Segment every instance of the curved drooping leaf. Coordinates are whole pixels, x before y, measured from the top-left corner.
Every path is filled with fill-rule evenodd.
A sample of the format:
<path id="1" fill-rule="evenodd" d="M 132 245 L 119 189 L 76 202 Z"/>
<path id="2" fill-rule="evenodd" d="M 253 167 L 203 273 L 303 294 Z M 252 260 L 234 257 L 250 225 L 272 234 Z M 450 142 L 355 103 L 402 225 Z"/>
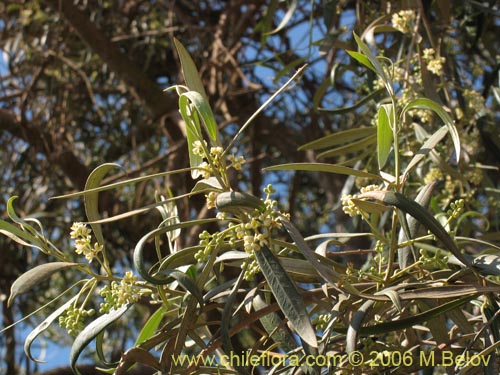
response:
<path id="1" fill-rule="evenodd" d="M 35 222 L 38 226 L 40 230 L 42 230 L 42 226 L 40 222 L 36 219 L 31 218 L 23 219 L 19 217 L 15 211 L 13 206 L 13 202 L 19 197 L 17 196 L 13 196 L 8 199 L 6 207 L 7 209 L 7 213 L 10 219 L 21 226 L 24 230 L 29 232 L 34 236 L 38 238 L 39 234 L 35 228 L 33 228 L 30 222 Z"/>
<path id="2" fill-rule="evenodd" d="M 156 357 L 148 351 L 140 347 L 133 347 L 125 352 L 122 356 L 120 365 L 116 369 L 116 371 L 112 374 L 117 375 L 127 374 L 127 370 L 131 368 L 134 364 L 139 363 L 150 368 L 154 369 L 158 371 L 158 373 L 162 373 L 163 368 Z"/>
<path id="3" fill-rule="evenodd" d="M 94 338 L 110 325 L 121 317 L 128 309 L 131 306 L 127 304 L 122 306 L 119 308 L 101 316 L 92 322 L 76 337 L 71 349 L 70 356 L 70 365 L 73 372 L 78 375 L 82 375 L 81 374 L 76 365 L 79 357 L 82 352 Z"/>
<path id="4" fill-rule="evenodd" d="M 31 346 L 34 340 L 44 331 L 51 325 L 53 321 L 57 319 L 79 296 L 75 296 L 61 306 L 55 311 L 51 314 L 46 319 L 30 332 L 25 341 L 24 346 L 24 351 L 27 357 L 31 360 L 37 362 L 44 362 L 34 358 L 31 353 Z"/>
<path id="5" fill-rule="evenodd" d="M 203 305 L 203 299 L 201 293 L 193 280 L 183 272 L 173 269 L 161 269 L 153 276 L 144 261 L 144 254 L 145 246 L 148 241 L 156 236 L 179 229 L 189 227 L 196 225 L 201 225 L 212 222 L 218 221 L 219 220 L 214 218 L 212 219 L 208 219 L 196 220 L 169 225 L 158 228 L 150 232 L 141 238 L 134 249 L 133 261 L 136 269 L 143 279 L 155 285 L 163 285 L 171 282 L 170 277 L 175 279 L 187 290 L 197 298 L 201 305 Z"/>
<path id="6" fill-rule="evenodd" d="M 272 252 L 268 248 L 264 246 L 260 250 L 255 252 L 255 257 L 267 282 L 281 309 L 298 335 L 311 347 L 317 348 L 318 344 L 316 336 L 302 298 L 298 292 L 294 284 L 290 279 L 288 275 Z"/>
<path id="7" fill-rule="evenodd" d="M 460 139 L 456 128 L 450 115 L 444 110 L 442 106 L 432 100 L 425 98 L 419 98 L 414 100 L 409 103 L 403 108 L 402 113 L 403 114 L 412 109 L 422 109 L 434 111 L 441 119 L 447 127 L 452 139 L 454 145 L 457 163 L 460 159 Z"/>
<path id="8" fill-rule="evenodd" d="M 471 260 L 462 254 L 453 240 L 442 225 L 423 207 L 419 204 L 407 198 L 403 194 L 387 191 L 373 191 L 360 194 L 357 198 L 370 198 L 379 200 L 385 203 L 396 207 L 408 214 L 412 216 L 421 224 L 433 233 L 445 246 L 445 247 L 463 263 L 468 266 L 471 266 Z"/>
<path id="9" fill-rule="evenodd" d="M 290 163 L 288 164 L 281 164 L 265 168 L 263 169 L 267 171 L 286 170 L 297 170 L 306 171 L 323 172 L 341 174 L 346 175 L 350 175 L 360 177 L 364 177 L 373 179 L 378 180 L 384 180 L 381 176 L 343 166 L 333 164 L 323 163 Z"/>
<path id="10" fill-rule="evenodd" d="M 93 170 L 87 179 L 85 186 L 85 190 L 92 189 L 98 186 L 106 174 L 112 169 L 120 166 L 115 163 L 106 163 L 99 166 Z M 100 217 L 98 209 L 98 191 L 93 193 L 85 194 L 84 197 L 84 202 L 86 215 L 89 222 L 97 221 Z M 104 244 L 104 239 L 101 228 L 101 224 L 91 223 L 92 230 L 99 244 Z"/>
<path id="11" fill-rule="evenodd" d="M 38 287 L 40 283 L 46 280 L 54 273 L 67 268 L 76 267 L 80 265 L 79 263 L 59 262 L 52 262 L 50 263 L 42 264 L 26 272 L 17 278 L 12 285 L 10 295 L 7 304 L 10 306 L 15 297 L 29 291 L 35 287 Z"/>
<path id="12" fill-rule="evenodd" d="M 292 17 L 296 9 L 298 4 L 298 0 L 292 0 L 292 1 L 288 9 L 280 23 L 275 29 L 271 31 L 266 33 L 268 35 L 276 34 L 280 31 L 285 27 Z"/>
<path id="13" fill-rule="evenodd" d="M 16 242 L 23 246 L 32 247 L 36 248 L 43 252 L 48 253 L 49 251 L 39 239 L 31 234 L 26 232 L 19 228 L 6 221 L 0 220 L 0 233 L 10 238 Z"/>

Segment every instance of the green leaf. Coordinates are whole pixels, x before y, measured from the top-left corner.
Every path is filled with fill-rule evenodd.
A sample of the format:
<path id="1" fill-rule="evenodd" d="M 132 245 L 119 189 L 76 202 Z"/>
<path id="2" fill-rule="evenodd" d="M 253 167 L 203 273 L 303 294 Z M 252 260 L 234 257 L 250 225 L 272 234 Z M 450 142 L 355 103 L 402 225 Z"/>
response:
<path id="1" fill-rule="evenodd" d="M 202 95 L 208 103 L 208 98 L 205 91 L 204 87 L 195 64 L 190 55 L 185 48 L 178 39 L 174 38 L 174 44 L 179 55 L 181 63 L 183 75 L 187 86 L 190 90 L 194 91 Z"/>
<path id="2" fill-rule="evenodd" d="M 373 69 L 376 73 L 382 80 L 387 90 L 392 97 L 393 94 L 392 83 L 389 78 L 386 74 L 384 69 L 380 62 L 377 58 L 372 52 L 370 48 L 358 37 L 356 33 L 353 33 L 354 38 L 358 46 L 362 53 L 366 56 L 373 67 Z M 363 64 L 367 66 L 369 65 Z"/>
<path id="3" fill-rule="evenodd" d="M 406 220 L 406 228 L 403 226 L 400 231 L 398 241 L 400 243 L 412 239 L 414 239 L 418 232 L 419 222 L 412 216 L 407 214 L 400 219 Z M 414 201 L 425 208 L 427 208 L 433 193 L 436 183 L 431 183 L 424 186 L 417 195 Z M 398 260 L 400 269 L 403 269 L 410 265 L 412 252 L 411 254 L 412 246 L 406 246 L 406 247 L 398 249 Z M 412 255 L 415 261 L 416 252 Z"/>
<path id="4" fill-rule="evenodd" d="M 52 197 L 49 199 L 64 199 L 87 195 L 98 192 L 112 189 L 152 179 L 171 175 L 180 173 L 189 172 L 191 171 L 191 168 L 183 168 L 177 170 L 162 172 L 154 174 L 143 176 L 105 185 L 94 188 L 72 193 L 67 194 L 59 196 Z"/>
<path id="5" fill-rule="evenodd" d="M 457 259 L 467 266 L 471 267 L 471 263 L 470 259 L 462 254 L 453 240 L 442 225 L 423 207 L 419 204 L 401 194 L 387 191 L 371 191 L 359 195 L 358 198 L 370 198 L 379 200 L 385 203 L 396 207 L 408 214 L 412 216 L 421 224 L 433 233 Z"/>
<path id="6" fill-rule="evenodd" d="M 286 352 L 290 352 L 297 347 L 297 343 L 292 334 L 288 328 L 283 322 L 279 315 L 273 312 L 267 314 L 260 318 L 261 323 L 268 334 L 274 341 L 275 343 L 279 343 L 282 349 Z M 252 300 L 253 307 L 257 311 L 265 308 L 269 306 L 261 296 L 258 293 Z"/>
<path id="7" fill-rule="evenodd" d="M 456 128 L 450 115 L 444 110 L 442 106 L 435 102 L 429 99 L 425 98 L 419 98 L 414 100 L 409 103 L 403 108 L 402 113 L 403 114 L 412 109 L 424 109 L 434 111 L 441 119 L 447 127 L 452 139 L 454 145 L 457 162 L 458 163 L 460 156 L 460 140 L 458 132 Z"/>
<path id="8" fill-rule="evenodd" d="M 375 99 L 384 91 L 383 87 L 382 89 L 378 89 L 370 93 L 370 94 L 363 98 L 353 105 L 340 108 L 328 109 L 330 108 L 318 108 L 318 110 L 332 114 L 342 114 L 346 113 L 351 112 L 373 99 Z"/>
<path id="9" fill-rule="evenodd" d="M 142 328 L 137 337 L 135 342 L 135 346 L 139 345 L 153 336 L 157 330 L 167 310 L 163 305 L 155 311 L 149 318 Z"/>
<path id="10" fill-rule="evenodd" d="M 298 335 L 309 345 L 313 347 L 318 347 L 317 339 L 302 298 L 295 286 L 282 266 L 270 250 L 264 246 L 260 250 L 255 252 L 255 257 L 269 286 L 281 309 Z"/>
<path id="11" fill-rule="evenodd" d="M 10 294 L 7 305 L 10 306 L 14 298 L 29 291 L 35 287 L 39 287 L 39 284 L 49 278 L 54 273 L 67 268 L 76 267 L 81 265 L 77 263 L 57 262 L 48 263 L 40 265 L 26 272 L 17 278 L 12 285 Z"/>
<path id="12" fill-rule="evenodd" d="M 358 141 L 354 142 L 335 148 L 331 150 L 325 151 L 317 155 L 318 158 L 331 157 L 342 155 L 347 155 L 361 150 L 365 150 L 372 145 L 376 143 L 376 137 L 375 135 L 369 136 L 365 138 Z"/>
<path id="13" fill-rule="evenodd" d="M 140 239 L 135 248 L 133 258 L 134 266 L 143 279 L 155 285 L 164 285 L 171 282 L 170 278 L 174 278 L 187 290 L 196 297 L 201 306 L 203 303 L 203 298 L 200 291 L 193 280 L 183 272 L 174 269 L 160 270 L 153 276 L 145 263 L 144 256 L 145 244 L 151 239 L 157 236 L 174 230 L 218 221 L 215 217 L 211 219 L 196 220 L 169 225 L 155 229 L 144 236 Z"/>
<path id="14" fill-rule="evenodd" d="M 223 191 L 223 188 L 217 178 L 212 176 L 210 178 L 197 181 L 194 187 L 191 192 L 194 193 L 206 191 Z"/>
<path id="15" fill-rule="evenodd" d="M 374 72 L 375 73 L 377 73 L 376 69 L 370 61 L 364 54 L 354 51 L 347 50 L 346 52 L 357 61 Z"/>
<path id="16" fill-rule="evenodd" d="M 189 99 L 189 102 L 196 110 L 200 116 L 207 132 L 210 138 L 215 142 L 218 138 L 218 131 L 216 122 L 211 108 L 207 100 L 199 93 L 195 91 L 188 91 L 188 92 L 181 94 L 179 98 L 179 105 L 182 106 L 186 105 L 185 101 Z"/>
<path id="17" fill-rule="evenodd" d="M 448 131 L 448 126 L 444 126 L 439 129 L 426 140 L 420 149 L 413 157 L 408 164 L 403 174 L 403 180 L 405 180 L 408 174 L 427 154 L 435 148 L 435 147 L 441 140 L 445 136 Z"/>
<path id="18" fill-rule="evenodd" d="M 369 178 L 377 180 L 383 180 L 383 178 L 377 175 L 366 172 L 360 170 L 356 170 L 348 167 L 324 163 L 291 163 L 285 164 L 277 165 L 265 168 L 263 169 L 267 171 L 288 170 L 295 170 L 308 171 L 321 172 L 334 173 L 338 174 Z"/>
<path id="19" fill-rule="evenodd" d="M 98 186 L 106 174 L 112 169 L 120 166 L 115 163 L 106 163 L 99 166 L 93 170 L 87 179 L 85 186 L 85 190 L 92 189 Z M 97 221 L 100 217 L 98 209 L 98 192 L 95 192 L 84 195 L 84 201 L 85 209 L 87 218 L 89 222 Z M 91 223 L 92 230 L 99 244 L 104 244 L 104 239 L 101 228 L 100 224 Z"/>
<path id="20" fill-rule="evenodd" d="M 24 231 L 8 222 L 0 220 L 0 233 L 1 233 L 10 238 L 16 242 L 24 246 L 36 248 L 43 252 L 48 253 L 49 251 L 46 247 L 44 243 L 38 238 L 29 233 Z"/>
<path id="21" fill-rule="evenodd" d="M 270 35 L 275 34 L 282 30 L 285 27 L 292 17 L 296 9 L 298 4 L 298 0 L 292 0 L 292 1 L 289 8 L 285 14 L 282 20 L 278 26 L 273 30 L 265 34 Z"/>
<path id="22" fill-rule="evenodd" d="M 134 364 L 139 363 L 150 368 L 154 369 L 158 371 L 158 373 L 162 373 L 162 367 L 157 358 L 152 354 L 148 351 L 140 347 L 133 347 L 125 352 L 121 357 L 121 362 L 119 367 L 116 372 L 114 372 L 115 375 L 124 374 L 128 373 L 125 368 L 127 364 Z"/>
<path id="23" fill-rule="evenodd" d="M 357 128 L 333 133 L 326 136 L 313 141 L 299 147 L 298 150 L 314 150 L 326 148 L 335 146 L 339 145 L 375 134 L 377 128 L 371 127 L 367 127 L 363 128 Z"/>
<path id="24" fill-rule="evenodd" d="M 349 284 L 343 281 L 341 275 L 333 268 L 326 265 L 326 262 L 321 261 L 325 258 L 314 252 L 308 245 L 301 234 L 293 224 L 288 219 L 281 217 L 281 221 L 284 227 L 290 235 L 301 252 L 306 259 L 323 278 L 323 279 L 331 284 L 334 288 L 343 293 L 344 291 L 338 287 L 338 283 L 342 280 L 343 286 L 351 293 L 359 296 L 359 292 Z"/>
<path id="25" fill-rule="evenodd" d="M 200 125 L 197 117 L 196 112 L 192 112 L 190 104 L 186 97 L 180 96 L 179 99 L 179 110 L 182 117 L 186 125 L 186 132 L 188 148 L 189 157 L 191 170 L 191 175 L 193 179 L 198 178 L 202 173 L 198 168 L 203 162 L 203 157 L 200 155 L 193 152 L 193 146 L 195 141 L 203 142 Z"/>
<path id="26" fill-rule="evenodd" d="M 24 351 L 27 357 L 31 360 L 37 362 L 45 362 L 34 358 L 31 353 L 31 346 L 34 340 L 53 323 L 53 321 L 57 319 L 78 297 L 78 295 L 76 295 L 55 311 L 51 314 L 46 319 L 30 332 L 25 341 L 24 346 Z"/>
<path id="27" fill-rule="evenodd" d="M 393 108 L 392 104 L 386 104 L 380 106 L 378 112 L 377 135 L 377 154 L 378 160 L 379 170 L 382 170 L 389 156 L 390 151 L 392 146 L 393 138 L 393 132 L 391 124 L 391 120 L 393 115 Z"/>
<path id="28" fill-rule="evenodd" d="M 70 356 L 70 364 L 71 368 L 75 374 L 80 375 L 81 374 L 76 365 L 79 357 L 82 352 L 95 337 L 110 325 L 120 318 L 127 310 L 131 305 L 124 305 L 119 308 L 101 316 L 92 322 L 76 337 L 71 349 Z"/>
<path id="29" fill-rule="evenodd" d="M 183 288 L 191 293 L 197 300 L 201 307 L 204 305 L 203 296 L 201 292 L 197 286 L 195 282 L 188 274 L 176 269 L 168 269 L 166 270 L 162 270 L 155 274 L 155 278 L 150 276 L 147 281 L 152 282 L 151 280 L 156 280 L 156 285 L 164 285 L 171 282 L 171 278 L 176 280 Z"/>

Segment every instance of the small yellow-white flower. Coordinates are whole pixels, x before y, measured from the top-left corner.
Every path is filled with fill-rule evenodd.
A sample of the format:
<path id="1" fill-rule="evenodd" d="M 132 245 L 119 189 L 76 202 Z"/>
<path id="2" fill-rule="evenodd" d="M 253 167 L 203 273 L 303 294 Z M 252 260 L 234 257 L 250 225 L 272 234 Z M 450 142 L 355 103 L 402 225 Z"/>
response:
<path id="1" fill-rule="evenodd" d="M 392 23 L 394 28 L 403 33 L 407 33 L 411 32 L 414 26 L 416 16 L 414 10 L 403 10 L 392 15 Z"/>
<path id="2" fill-rule="evenodd" d="M 436 75 L 441 75 L 442 73 L 444 64 L 446 60 L 445 58 L 440 56 L 436 56 L 436 51 L 432 48 L 428 48 L 423 50 L 423 58 L 426 63 L 427 70 L 431 72 Z"/>
<path id="3" fill-rule="evenodd" d="M 71 230 L 70 237 L 75 240 L 75 252 L 80 255 L 82 255 L 86 258 L 89 263 L 93 261 L 97 256 L 98 253 L 102 251 L 103 245 L 98 244 L 97 241 L 92 247 L 91 240 L 91 229 L 87 228 L 85 224 L 77 222 L 72 225 Z"/>

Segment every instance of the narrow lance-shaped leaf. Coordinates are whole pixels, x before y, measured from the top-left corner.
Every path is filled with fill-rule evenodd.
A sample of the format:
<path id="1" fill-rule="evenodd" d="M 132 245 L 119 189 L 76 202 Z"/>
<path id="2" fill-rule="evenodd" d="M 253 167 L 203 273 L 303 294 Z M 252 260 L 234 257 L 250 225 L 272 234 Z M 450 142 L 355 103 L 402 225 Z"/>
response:
<path id="1" fill-rule="evenodd" d="M 120 166 L 115 163 L 106 163 L 99 166 L 93 170 L 87 179 L 85 186 L 85 190 L 94 188 L 98 186 L 106 174 L 112 169 Z M 95 193 L 85 194 L 84 199 L 85 209 L 88 221 L 90 222 L 97 221 L 100 217 L 98 209 L 98 192 L 93 192 Z M 102 225 L 93 223 L 91 226 L 95 236 L 99 244 L 104 244 L 104 239 L 101 228 Z"/>
<path id="2" fill-rule="evenodd" d="M 358 46 L 361 51 L 368 59 L 373 67 L 373 68 L 377 75 L 381 78 L 384 83 L 385 87 L 391 96 L 393 93 L 392 84 L 384 69 L 382 65 L 375 55 L 374 56 L 372 52 L 368 46 L 361 40 L 356 33 L 353 33 L 354 38 Z"/>
<path id="3" fill-rule="evenodd" d="M 442 225 L 424 208 L 417 203 L 401 194 L 387 191 L 373 191 L 360 194 L 358 197 L 359 199 L 366 198 L 376 199 L 393 206 L 412 216 L 421 224 L 429 230 L 444 244 L 446 248 L 464 264 L 471 267 L 471 260 L 462 254 L 453 240 Z"/>
<path id="4" fill-rule="evenodd" d="M 327 108 L 318 108 L 318 110 L 325 112 L 327 112 L 333 114 L 342 114 L 346 113 L 351 112 L 373 99 L 375 100 L 384 90 L 383 88 L 375 90 L 368 95 L 360 100 L 358 102 L 351 106 L 347 106 L 339 108 L 335 108 L 331 109 Z"/>
<path id="5" fill-rule="evenodd" d="M 198 168 L 203 162 L 203 157 L 198 154 L 193 152 L 193 149 L 195 141 L 203 142 L 203 138 L 201 133 L 201 129 L 198 121 L 194 118 L 195 114 L 192 113 L 189 102 L 188 98 L 184 96 L 179 96 L 179 110 L 182 117 L 186 125 L 186 133 L 188 148 L 189 157 L 191 170 L 191 175 L 193 179 L 198 178 L 202 173 Z"/>
<path id="6" fill-rule="evenodd" d="M 192 106 L 196 109 L 200 116 L 207 132 L 211 139 L 214 143 L 217 139 L 217 125 L 211 108 L 207 100 L 199 93 L 195 91 L 188 91 L 188 92 L 181 94 L 181 98 L 184 97 L 188 98 Z"/>
<path id="7" fill-rule="evenodd" d="M 8 306 L 10 306 L 15 297 L 29 291 L 35 287 L 38 287 L 40 283 L 46 280 L 54 273 L 64 269 L 78 266 L 81 265 L 77 263 L 59 262 L 52 262 L 50 263 L 42 264 L 26 272 L 16 279 L 12 285 L 10 295 L 8 301 Z"/>
<path id="8" fill-rule="evenodd" d="M 454 145 L 457 163 L 460 158 L 460 139 L 456 128 L 450 115 L 437 103 L 429 99 L 425 98 L 419 98 L 412 101 L 405 106 L 402 112 L 403 114 L 412 109 L 424 109 L 434 111 L 441 119 L 447 127 L 452 139 Z"/>
<path id="9" fill-rule="evenodd" d="M 292 1 L 289 8 L 285 14 L 285 15 L 279 25 L 273 30 L 265 34 L 270 35 L 275 34 L 282 30 L 285 27 L 292 17 L 296 9 L 298 4 L 298 0 L 292 0 Z"/>
<path id="10" fill-rule="evenodd" d="M 316 348 L 318 345 L 315 332 L 311 324 L 310 319 L 301 296 L 286 272 L 273 254 L 268 248 L 264 246 L 259 251 L 255 251 L 255 257 L 269 286 L 281 309 L 299 336 L 309 345 Z"/>
<path id="11" fill-rule="evenodd" d="M 415 238 L 418 231 L 419 226 L 419 222 L 412 216 L 407 214 L 401 219 L 406 220 L 408 233 L 405 233 L 404 227 L 400 230 L 398 242 L 402 243 L 401 242 Z M 421 205 L 422 207 L 427 208 L 431 198 L 436 183 L 433 182 L 424 186 L 415 199 L 415 202 Z M 415 259 L 412 259 L 411 246 L 406 246 L 406 247 L 398 249 L 398 262 L 401 270 L 405 268 L 415 261 Z"/>
<path id="12" fill-rule="evenodd" d="M 82 375 L 81 374 L 76 365 L 79 357 L 82 352 L 94 338 L 111 324 L 120 318 L 127 310 L 131 306 L 127 304 L 122 306 L 119 308 L 101 316 L 92 322 L 76 337 L 71 349 L 70 356 L 70 364 L 71 368 L 76 375 Z"/>
<path id="13" fill-rule="evenodd" d="M 330 150 L 325 151 L 317 155 L 318 158 L 332 157 L 340 155 L 346 155 L 369 149 L 372 145 L 376 144 L 376 135 L 371 135 L 360 140 L 343 145 Z"/>
<path id="14" fill-rule="evenodd" d="M 341 174 L 346 175 L 350 175 L 360 177 L 364 177 L 373 179 L 378 180 L 383 180 L 383 178 L 377 175 L 343 166 L 325 163 L 291 163 L 287 164 L 276 165 L 263 169 L 267 171 L 286 170 L 295 170 L 308 171 L 323 172 Z"/>
<path id="15" fill-rule="evenodd" d="M 379 169 L 382 170 L 382 169 L 386 163 L 389 156 L 393 140 L 393 132 L 392 128 L 394 125 L 393 123 L 391 127 L 391 121 L 393 114 L 393 108 L 392 104 L 386 104 L 380 106 L 378 111 L 377 134 L 377 153 Z"/>
<path id="16" fill-rule="evenodd" d="M 144 325 L 139 333 L 135 342 L 136 346 L 147 340 L 153 336 L 160 324 L 167 310 L 165 306 L 161 306 L 152 314 Z"/>
<path id="17" fill-rule="evenodd" d="M 27 357 L 31 360 L 37 362 L 44 362 L 37 359 L 32 356 L 31 351 L 31 346 L 34 340 L 54 322 L 79 296 L 75 296 L 61 306 L 48 317 L 34 329 L 30 332 L 25 341 L 24 346 L 24 351 Z"/>
<path id="18" fill-rule="evenodd" d="M 356 60 L 363 65 L 371 70 L 375 73 L 376 73 L 376 69 L 367 57 L 361 53 L 354 51 L 352 51 L 348 50 L 347 53 Z"/>
<path id="19" fill-rule="evenodd" d="M 290 235 L 304 256 L 314 268 L 323 278 L 324 280 L 329 282 L 335 289 L 342 293 L 344 292 L 337 284 L 342 280 L 341 275 L 334 269 L 327 266 L 320 261 L 320 255 L 315 253 L 308 245 L 301 234 L 293 224 L 293 223 L 282 216 L 281 221 L 284 227 Z M 344 283 L 343 287 L 350 293 L 357 295 L 361 294 L 352 286 L 348 283 Z"/>
<path id="20" fill-rule="evenodd" d="M 351 129 L 333 133 L 315 140 L 299 147 L 299 150 L 318 150 L 324 148 L 336 146 L 362 138 L 375 134 L 376 130 L 373 126 L 368 128 L 361 128 Z"/>
<path id="21" fill-rule="evenodd" d="M 408 174 L 429 152 L 433 150 L 438 143 L 444 138 L 448 131 L 448 126 L 443 126 L 439 129 L 427 139 L 417 153 L 413 157 L 410 161 L 405 169 L 403 179 L 405 179 Z"/>
<path id="22" fill-rule="evenodd" d="M 197 92 L 200 94 L 208 101 L 208 98 L 201 80 L 197 69 L 195 63 L 186 49 L 178 39 L 174 38 L 174 44 L 179 55 L 181 63 L 183 75 L 187 86 L 189 89 Z"/>

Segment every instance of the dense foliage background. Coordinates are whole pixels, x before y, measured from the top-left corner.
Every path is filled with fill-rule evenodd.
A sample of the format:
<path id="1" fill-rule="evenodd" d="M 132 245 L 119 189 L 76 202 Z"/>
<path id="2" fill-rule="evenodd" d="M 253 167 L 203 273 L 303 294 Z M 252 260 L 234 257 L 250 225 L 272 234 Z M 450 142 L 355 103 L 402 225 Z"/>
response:
<path id="1" fill-rule="evenodd" d="M 264 198 L 263 188 L 271 183 L 276 191 L 272 196 L 304 237 L 325 234 L 307 242 L 344 279 L 333 287 L 312 269 L 282 228 L 275 235 L 274 252 L 287 259 L 322 346 L 318 350 L 347 351 L 345 334 L 335 328 L 348 326 L 354 314 L 369 299 L 336 290 L 351 283 L 369 296 L 403 283 L 437 286 L 430 282 L 486 288 L 398 300 L 389 292 L 364 321 L 372 325 L 415 315 L 465 295 L 470 301 L 419 324 L 426 330 L 407 329 L 362 337 L 359 347 L 390 351 L 403 347 L 409 350 L 421 340 L 431 349 L 449 347 L 494 353 L 500 338 L 496 329 L 498 268 L 497 259 L 481 258 L 486 265 L 481 275 L 454 276 L 460 265 L 440 242 L 427 237 L 424 229 L 412 235 L 420 239 L 403 262 L 397 245 L 411 238 L 401 229 L 394 210 L 372 202 L 364 205 L 353 195 L 372 184 L 380 184 L 371 190 L 392 190 L 413 200 L 424 186 L 432 186 L 427 206 L 462 250 L 471 255 L 498 254 L 500 238 L 498 211 L 500 148 L 499 114 L 500 90 L 500 10 L 495 1 L 251 1 L 5 1 L 0 4 L 0 149 L 2 182 L 0 212 L 15 211 L 20 218 L 36 218 L 43 226 L 44 237 L 65 253 L 65 261 L 88 263 L 76 252 L 69 234 L 72 223 L 88 221 L 82 196 L 53 200 L 48 198 L 83 190 L 91 171 L 107 162 L 121 165 L 96 181 L 99 185 L 190 167 L 185 119 L 179 113 L 179 92 L 162 90 L 185 82 L 174 37 L 183 44 L 195 63 L 220 133 L 217 140 L 225 148 L 244 123 L 305 63 L 306 67 L 253 121 L 227 152 L 246 157 L 241 171 L 233 168 L 221 173 L 232 189 Z M 153 357 L 174 350 L 197 354 L 203 343 L 221 338 L 217 323 L 232 316 L 225 329 L 238 324 L 246 329 L 234 332 L 216 350 L 268 349 L 283 353 L 303 346 L 287 348 L 263 320 L 253 321 L 248 316 L 266 306 L 276 306 L 260 272 L 253 281 L 242 280 L 238 296 L 231 292 L 242 260 L 234 255 L 218 261 L 208 287 L 201 291 L 208 309 L 191 308 L 184 288 L 170 285 L 174 305 L 162 307 L 177 310 L 180 323 L 166 314 L 163 324 L 179 333 L 185 320 L 198 320 L 200 331 L 185 348 L 167 335 L 146 348 L 165 344 Z M 141 180 L 99 193 L 99 217 L 108 218 L 153 204 L 165 197 L 182 197 L 163 210 L 149 210 L 101 225 L 108 262 L 118 283 L 128 270 L 135 271 L 132 256 L 138 242 L 177 209 L 180 222 L 216 217 L 216 210 L 207 207 L 204 194 L 188 197 L 196 182 L 188 172 Z M 0 264 L 3 328 L 34 311 L 83 277 L 79 269 L 67 268 L 8 304 L 11 285 L 22 273 L 58 258 L 18 243 L 10 236 L 0 236 Z M 1 368 L 8 374 L 36 372 L 37 364 L 26 360 L 22 348 L 25 334 L 69 299 L 69 295 L 1 334 Z M 122 353 L 131 347 L 148 318 L 161 304 L 151 303 L 150 295 L 143 295 L 104 340 L 108 358 L 119 361 Z M 345 166 L 368 174 L 273 170 L 263 171 L 266 166 L 300 162 Z M 439 133 L 444 118 L 421 105 L 402 113 L 403 107 L 417 98 L 431 99 L 452 119 L 460 141 L 459 150 L 452 136 Z M 187 228 L 173 241 L 177 250 L 195 247 L 203 230 L 213 233 L 228 226 L 216 221 Z M 399 119 L 390 123 L 398 141 L 381 145 L 380 107 L 391 117 L 390 104 Z M 362 51 L 367 45 L 383 64 L 383 75 L 345 51 Z M 48 336 L 62 345 L 71 345 L 73 338 L 55 322 Z M 205 268 L 192 257 L 176 267 L 196 279 L 196 273 Z M 250 292 L 261 295 L 261 305 L 238 306 Z M 99 310 L 101 285 L 90 297 L 86 308 Z M 165 354 L 158 362 L 164 372 L 174 371 Z M 129 360 L 151 365 L 150 358 L 136 353 Z M 423 159 L 407 172 L 403 173 L 420 149 Z M 431 151 L 421 147 L 434 133 L 441 137 L 430 143 Z M 232 298 L 233 311 L 223 309 L 225 298 Z M 368 365 L 356 371 L 379 373 Z M 455 368 L 433 369 L 454 374 Z M 86 352 L 89 361 L 100 360 Z M 281 322 L 283 314 L 271 316 Z M 497 373 L 495 368 L 479 369 Z"/>

